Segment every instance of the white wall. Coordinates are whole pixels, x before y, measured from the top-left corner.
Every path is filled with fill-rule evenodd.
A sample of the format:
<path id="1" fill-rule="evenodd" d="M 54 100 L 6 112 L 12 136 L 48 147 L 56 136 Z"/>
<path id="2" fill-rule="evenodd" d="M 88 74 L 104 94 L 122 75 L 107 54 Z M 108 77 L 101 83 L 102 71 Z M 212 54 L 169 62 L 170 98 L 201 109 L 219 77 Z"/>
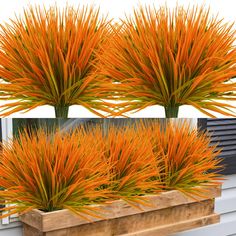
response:
<path id="1" fill-rule="evenodd" d="M 18 225 L 20 225 L 20 223 L 18 223 L 17 226 L 13 227 L 11 226 L 13 225 L 9 225 L 12 227 L 6 228 L 0 228 L 0 236 L 23 236 L 22 227 Z"/>

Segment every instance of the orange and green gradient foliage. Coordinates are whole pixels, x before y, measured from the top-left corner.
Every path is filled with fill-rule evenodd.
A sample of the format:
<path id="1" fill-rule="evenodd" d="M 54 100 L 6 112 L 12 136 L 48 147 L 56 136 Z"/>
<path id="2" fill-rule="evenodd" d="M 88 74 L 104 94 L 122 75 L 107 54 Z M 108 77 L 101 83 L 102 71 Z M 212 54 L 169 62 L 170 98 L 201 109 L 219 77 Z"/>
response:
<path id="1" fill-rule="evenodd" d="M 190 127 L 192 126 L 186 121 L 180 120 L 174 123 L 168 122 L 164 125 L 160 125 L 160 123 L 155 121 L 153 122 L 148 122 L 144 130 L 142 127 L 138 132 L 142 133 L 143 137 L 148 136 L 150 140 L 154 155 L 157 159 L 160 173 L 158 173 L 160 185 L 162 186 L 162 190 L 171 190 L 175 189 L 190 194 L 198 194 L 199 190 L 193 187 L 202 186 L 210 184 L 219 183 L 220 177 L 219 172 L 224 167 L 220 165 L 221 159 L 217 157 L 220 153 L 220 149 L 215 146 L 210 146 L 210 138 L 207 133 L 200 132 L 196 129 Z"/>
<path id="2" fill-rule="evenodd" d="M 118 128 L 112 125 L 108 126 L 106 137 L 104 139 L 103 148 L 105 156 L 105 159 L 108 163 L 110 167 L 110 178 L 112 182 L 111 188 L 114 195 L 128 202 L 133 205 L 136 203 L 144 203 L 144 199 L 139 197 L 144 195 L 153 188 L 156 192 L 161 190 L 160 183 L 158 177 L 155 181 L 150 179 L 154 176 L 156 176 L 159 171 L 156 158 L 152 150 L 152 144 L 148 136 L 143 137 L 138 134 L 136 129 L 131 124 L 120 128 Z"/>
<path id="3" fill-rule="evenodd" d="M 146 194 L 157 194 L 161 192 L 176 189 L 192 196 L 207 194 L 194 187 L 220 184 L 220 176 L 217 172 L 220 168 L 220 159 L 216 158 L 219 153 L 215 147 L 209 147 L 209 137 L 191 130 L 187 123 L 170 124 L 168 123 L 164 131 L 163 126 L 156 122 L 137 122 L 126 126 L 116 127 L 110 124 L 105 132 L 101 125 L 93 127 L 81 126 L 66 133 L 58 130 L 54 133 L 40 129 L 36 132 L 25 129 L 19 133 L 19 137 L 14 138 L 9 144 L 3 146 L 0 158 L 0 186 L 5 190 L 0 192 L 0 204 L 8 204 L 2 209 L 2 217 L 16 213 L 22 214 L 33 209 L 39 209 L 45 211 L 52 211 L 62 209 L 68 209 L 86 219 L 92 217 L 104 217 L 104 212 L 98 212 L 97 204 L 107 204 L 116 199 L 123 199 L 136 208 L 141 204 L 145 205 L 149 203 L 145 197 Z"/>
<path id="4" fill-rule="evenodd" d="M 48 9 L 37 6 L 32 6 L 24 10 L 24 15 L 15 19 L 11 19 L 9 23 L 1 25 L 0 40 L 0 77 L 6 82 L 0 84 L 0 98 L 4 100 L 14 100 L 2 106 L 2 116 L 7 116 L 15 112 L 22 111 L 27 111 L 42 105 L 50 105 L 55 107 L 56 117 L 67 117 L 69 106 L 74 105 L 81 105 L 99 116 L 104 112 L 109 112 L 108 104 L 101 99 L 105 97 L 105 92 L 100 88 L 101 78 L 98 80 L 96 74 L 96 68 L 98 61 L 95 53 L 101 54 L 103 50 L 103 46 L 109 36 L 109 28 L 107 20 L 99 15 L 99 10 L 87 6 L 76 8 L 68 6 L 62 9 L 55 5 Z"/>
<path id="5" fill-rule="evenodd" d="M 111 41 L 109 50 L 101 56 L 101 60 L 104 64 L 101 73 L 111 78 L 115 86 L 116 93 L 113 98 L 124 101 L 118 104 L 117 109 L 117 115 L 125 114 L 127 112 L 139 110 L 152 105 L 159 105 L 165 108 L 166 117 L 177 117 L 180 105 L 191 105 L 208 116 L 213 117 L 214 112 L 229 116 L 236 115 L 232 110 L 233 106 L 221 100 L 235 100 L 236 83 L 232 79 L 236 74 L 236 65 L 235 30 L 233 30 L 233 24 L 224 23 L 223 20 L 215 16 L 211 16 L 210 9 L 194 6 L 188 9 L 178 6 L 174 9 L 169 8 L 166 6 L 157 8 L 145 6 L 134 10 L 133 16 L 128 17 L 124 20 L 122 25 L 114 27 L 116 31 L 116 34 Z"/>
<path id="6" fill-rule="evenodd" d="M 52 211 L 62 209 L 68 209 L 82 216 L 87 215 L 91 216 L 96 215 L 96 209 L 88 205 L 102 202 L 104 198 L 106 198 L 109 191 L 101 186 L 107 186 L 109 183 L 107 172 L 108 165 L 102 161 L 102 157 L 103 153 L 99 150 L 99 140 L 93 141 L 93 137 L 88 135 L 84 135 L 85 132 L 76 130 L 70 133 L 65 133 L 57 132 L 53 135 L 43 129 L 29 133 L 25 130 L 20 133 L 18 138 L 13 140 L 11 144 L 5 146 L 1 156 L 0 171 L 1 175 L 0 182 L 0 186 L 4 187 L 7 191 L 0 191 L 0 199 L 9 202 L 5 209 L 9 211 L 6 215 L 10 215 L 16 213 L 23 213 L 35 209 L 40 209 L 44 211 Z"/>

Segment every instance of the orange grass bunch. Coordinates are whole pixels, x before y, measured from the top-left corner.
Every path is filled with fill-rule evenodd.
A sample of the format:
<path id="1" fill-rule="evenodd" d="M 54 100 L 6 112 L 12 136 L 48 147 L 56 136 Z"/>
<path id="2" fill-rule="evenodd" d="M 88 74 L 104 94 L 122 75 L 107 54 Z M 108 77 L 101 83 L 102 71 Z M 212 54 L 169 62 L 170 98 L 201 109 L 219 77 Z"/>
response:
<path id="1" fill-rule="evenodd" d="M 55 134 L 50 133 L 42 129 L 30 132 L 25 130 L 20 133 L 18 138 L 13 140 L 9 145 L 5 146 L 0 158 L 0 185 L 7 191 L 0 191 L 0 195 L 1 203 L 7 202 L 6 207 L 0 210 L 9 212 L 3 215 L 10 215 L 16 213 L 22 213 L 27 212 L 33 209 L 39 209 L 45 211 L 52 211 L 62 209 L 68 209 L 82 216 L 88 215 L 92 216 L 97 215 L 94 208 L 89 205 L 104 201 L 102 199 L 106 198 L 109 191 L 101 186 L 109 185 L 109 180 L 107 175 L 108 167 L 106 163 L 102 161 L 103 154 L 98 147 L 100 145 L 98 139 L 94 144 L 93 137 L 84 135 L 84 130 L 77 130 L 67 133 L 55 132 Z"/>
<path id="2" fill-rule="evenodd" d="M 88 219 L 92 217 L 103 217 L 103 212 L 97 212 L 96 204 L 103 204 L 118 199 L 123 199 L 136 208 L 141 204 L 148 204 L 145 195 L 158 193 L 175 189 L 179 190 L 187 194 L 196 195 L 202 194 L 197 186 L 218 185 L 220 180 L 218 172 L 221 167 L 220 160 L 216 157 L 219 153 L 215 146 L 209 147 L 209 138 L 203 134 L 191 129 L 187 123 L 179 124 L 162 124 L 156 122 L 139 122 L 131 123 L 127 126 L 117 127 L 109 124 L 107 130 L 102 129 L 101 124 L 91 127 L 82 125 L 75 129 L 67 132 L 57 130 L 53 133 L 42 129 L 35 131 L 25 129 L 7 145 L 3 145 L 3 151 L 0 157 L 0 186 L 5 190 L 0 192 L 0 204 L 8 204 L 0 210 L 4 213 L 1 217 L 17 213 L 22 214 L 33 209 L 39 209 L 43 211 L 53 211 L 61 209 L 68 209 L 82 217 Z"/>
<path id="3" fill-rule="evenodd" d="M 100 87 L 101 77 L 99 81 L 96 74 L 98 61 L 96 54 L 101 54 L 103 50 L 103 46 L 106 42 L 109 35 L 109 31 L 108 23 L 105 18 L 100 16 L 99 10 L 92 7 L 85 7 L 74 8 L 70 6 L 60 9 L 56 5 L 51 7 L 47 10 L 41 7 L 30 7 L 24 10 L 24 15 L 15 19 L 11 19 L 11 22 L 1 26 L 0 37 L 0 76 L 4 82 L 0 84 L 0 99 L 7 100 L 15 100 L 2 106 L 2 115 L 7 116 L 15 112 L 22 111 L 28 111 L 42 105 L 49 105 L 55 108 L 56 117 L 67 117 L 69 106 L 74 105 L 81 105 L 97 115 L 102 116 L 102 112 L 109 112 L 108 104 L 102 99 L 106 96 L 104 91 Z"/>
<path id="4" fill-rule="evenodd" d="M 221 100 L 235 100 L 236 83 L 232 79 L 236 74 L 236 64 L 235 31 L 232 24 L 225 23 L 216 16 L 211 16 L 210 10 L 203 7 L 194 6 L 186 9 L 177 5 L 176 9 L 171 9 L 166 6 L 158 8 L 147 6 L 134 10 L 133 15 L 125 19 L 122 25 L 113 26 L 116 34 L 111 40 L 109 50 L 100 56 L 103 66 L 100 73 L 110 78 L 114 86 L 114 98 L 120 101 L 117 106 L 116 115 L 121 115 L 131 111 L 137 111 L 151 105 L 159 105 L 165 108 L 166 117 L 177 117 L 178 113 L 179 107 L 183 105 L 191 105 L 203 113 L 214 118 L 214 112 L 229 116 L 235 115 L 231 108 L 236 108 Z"/>
<path id="5" fill-rule="evenodd" d="M 163 122 L 164 124 L 154 121 L 148 122 L 144 129 L 142 126 L 137 132 L 143 133 L 142 136 L 148 136 L 150 140 L 154 155 L 155 155 L 160 172 L 158 173 L 160 185 L 162 186 L 162 190 L 178 190 L 188 194 L 199 194 L 199 189 L 194 188 L 198 186 L 205 186 L 218 184 L 221 179 L 219 173 L 222 169 L 221 160 L 218 156 L 220 154 L 220 150 L 216 145 L 210 146 L 210 137 L 205 133 L 199 131 L 195 128 L 191 128 L 191 126 L 188 122 L 183 120 L 173 121 L 168 120 Z"/>
<path id="6" fill-rule="evenodd" d="M 112 181 L 111 188 L 114 195 L 132 204 L 139 203 L 144 203 L 144 199 L 139 197 L 146 194 L 147 192 L 155 189 L 155 192 L 160 191 L 161 188 L 159 180 L 151 180 L 159 171 L 154 154 L 152 150 L 152 144 L 148 136 L 143 137 L 138 134 L 135 128 L 132 124 L 120 128 L 113 125 L 108 125 L 108 126 L 104 140 L 104 148 L 105 159 L 108 163 L 110 167 L 110 178 Z"/>

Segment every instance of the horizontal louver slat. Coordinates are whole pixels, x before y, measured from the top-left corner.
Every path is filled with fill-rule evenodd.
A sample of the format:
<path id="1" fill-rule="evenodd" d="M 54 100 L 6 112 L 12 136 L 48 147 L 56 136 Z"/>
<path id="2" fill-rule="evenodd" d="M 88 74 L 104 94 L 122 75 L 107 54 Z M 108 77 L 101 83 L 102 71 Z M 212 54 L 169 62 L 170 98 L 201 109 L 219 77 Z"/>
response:
<path id="1" fill-rule="evenodd" d="M 208 126 L 212 126 L 225 125 L 234 125 L 236 124 L 236 120 L 234 119 L 227 119 L 229 120 L 221 119 L 220 120 L 218 119 L 213 121 L 208 121 L 207 124 L 208 122 Z"/>
<path id="2" fill-rule="evenodd" d="M 236 156 L 236 150 L 222 150 L 220 156 L 219 154 L 220 158 L 222 156 L 228 156 L 231 155 L 229 156 L 234 155 Z"/>
<path id="3" fill-rule="evenodd" d="M 234 139 L 230 140 L 222 141 L 218 141 L 214 142 L 214 141 L 211 142 L 211 146 L 218 145 L 220 147 L 222 147 L 230 145 L 231 147 L 231 145 L 235 145 L 236 147 L 236 135 L 235 137 L 235 141 Z"/>
<path id="4" fill-rule="evenodd" d="M 235 130 L 233 129 L 229 130 L 217 131 L 212 131 L 208 133 L 213 137 L 216 136 L 221 136 L 232 135 L 236 135 L 236 128 Z"/>
<path id="5" fill-rule="evenodd" d="M 229 146 L 220 146 L 222 147 L 218 146 L 217 145 L 217 150 L 220 149 L 222 153 L 223 152 L 231 150 L 236 150 L 236 146 L 234 145 L 229 145 L 231 146 L 227 145 Z"/>
<path id="6" fill-rule="evenodd" d="M 211 137 L 211 140 L 215 142 L 222 141 L 232 140 L 236 140 L 236 135 L 229 135 L 227 136 L 217 136 Z"/>
<path id="7" fill-rule="evenodd" d="M 225 118 L 227 119 L 219 118 L 221 119 L 217 118 L 209 118 L 211 119 L 207 118 L 206 119 L 208 123 L 211 123 L 216 121 L 219 122 L 227 122 L 227 120 L 230 121 L 235 121 L 236 119 L 234 118 Z"/>
<path id="8" fill-rule="evenodd" d="M 219 125 L 215 126 L 208 126 L 207 129 L 209 131 L 215 131 L 230 130 L 236 130 L 236 125 Z"/>

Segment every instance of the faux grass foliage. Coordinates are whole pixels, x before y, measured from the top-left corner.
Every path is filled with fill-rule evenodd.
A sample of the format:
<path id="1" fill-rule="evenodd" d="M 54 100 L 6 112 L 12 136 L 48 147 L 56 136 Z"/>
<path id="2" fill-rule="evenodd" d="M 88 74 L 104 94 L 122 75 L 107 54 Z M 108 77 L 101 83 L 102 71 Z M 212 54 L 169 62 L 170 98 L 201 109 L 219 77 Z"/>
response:
<path id="1" fill-rule="evenodd" d="M 102 152 L 98 149 L 99 141 L 92 144 L 91 136 L 84 136 L 82 131 L 80 132 L 74 131 L 69 134 L 57 132 L 53 135 L 42 129 L 30 134 L 25 130 L 20 134 L 18 139 L 12 141 L 12 144 L 5 146 L 0 159 L 0 171 L 1 175 L 0 180 L 0 185 L 6 189 L 5 191 L 0 191 L 0 199 L 7 203 L 6 207 L 0 210 L 7 211 L 6 215 L 10 215 L 16 213 L 23 213 L 35 209 L 39 209 L 45 211 L 52 211 L 62 209 L 68 209 L 80 215 L 81 217 L 98 215 L 95 208 L 89 206 L 94 203 L 103 201 L 100 199 L 106 198 L 107 190 L 101 187 L 109 184 L 107 174 L 107 164 L 102 161 Z"/>
<path id="2" fill-rule="evenodd" d="M 220 179 L 219 171 L 222 170 L 221 159 L 217 157 L 220 153 L 220 149 L 217 148 L 217 145 L 211 146 L 210 143 L 210 136 L 203 132 L 191 127 L 191 125 L 186 121 L 181 120 L 172 122 L 167 120 L 164 126 L 157 122 L 148 122 L 144 130 L 142 127 L 139 132 L 144 132 L 143 136 L 149 136 L 150 141 L 153 148 L 153 152 L 158 162 L 157 164 L 160 170 L 159 177 L 159 181 L 162 186 L 162 190 L 178 190 L 188 194 L 202 194 L 194 187 L 201 186 L 205 186 L 219 183 Z"/>
<path id="3" fill-rule="evenodd" d="M 100 124 L 93 127 L 81 126 L 66 133 L 58 130 L 52 133 L 43 129 L 32 131 L 25 129 L 7 145 L 3 145 L 3 150 L 0 157 L 0 185 L 4 190 L 0 191 L 0 204 L 6 206 L 1 209 L 3 217 L 17 213 L 22 214 L 34 209 L 39 209 L 45 211 L 53 211 L 61 209 L 68 209 L 86 219 L 93 217 L 104 217 L 104 212 L 98 212 L 97 204 L 108 204 L 112 201 L 122 199 L 132 206 L 140 208 L 140 204 L 151 206 L 144 195 L 157 194 L 164 191 L 176 189 L 192 196 L 198 196 L 208 193 L 200 191 L 199 186 L 219 185 L 220 177 L 218 172 L 221 168 L 216 146 L 209 147 L 209 137 L 203 134 L 192 131 L 187 123 L 168 124 L 164 126 L 157 122 L 137 122 L 120 128 L 109 124 L 105 132 Z"/>
<path id="4" fill-rule="evenodd" d="M 55 108 L 56 117 L 67 117 L 69 106 L 74 105 L 82 105 L 90 111 L 100 116 L 102 112 L 109 112 L 108 104 L 101 99 L 104 98 L 104 92 L 99 85 L 101 83 L 96 76 L 96 66 L 98 62 L 95 52 L 101 54 L 109 33 L 109 28 L 106 19 L 99 15 L 99 10 L 92 7 L 83 7 L 75 8 L 68 6 L 62 9 L 55 5 L 47 10 L 45 8 L 32 6 L 24 10 L 24 15 L 15 19 L 11 19 L 9 23 L 1 25 L 0 40 L 0 76 L 4 81 L 0 86 L 0 98 L 4 100 L 14 100 L 2 106 L 1 115 L 6 116 L 19 111 L 28 111 L 42 105 L 49 105 Z"/>
<path id="5" fill-rule="evenodd" d="M 108 163 L 110 167 L 110 178 L 112 182 L 111 187 L 113 194 L 118 198 L 120 198 L 128 202 L 133 205 L 137 205 L 134 203 L 141 203 L 145 204 L 144 199 L 140 197 L 152 189 L 155 189 L 156 192 L 161 190 L 160 182 L 159 179 L 151 180 L 152 177 L 157 175 L 159 168 L 156 163 L 156 159 L 148 136 L 144 137 L 137 134 L 135 129 L 131 124 L 125 127 L 119 128 L 112 125 L 108 125 L 107 134 L 104 140 L 104 147 L 105 159 Z"/>
<path id="6" fill-rule="evenodd" d="M 125 114 L 127 112 L 139 110 L 152 105 L 159 105 L 165 108 L 166 117 L 177 117 L 178 113 L 179 107 L 183 105 L 191 105 L 208 116 L 213 117 L 214 112 L 229 116 L 236 115 L 232 110 L 234 107 L 223 101 L 235 100 L 236 83 L 230 79 L 236 75 L 236 65 L 235 30 L 233 30 L 233 24 L 228 24 L 218 17 L 211 15 L 210 10 L 204 7 L 193 6 L 186 9 L 179 6 L 173 9 L 166 6 L 158 8 L 148 6 L 139 8 L 134 11 L 132 16 L 126 18 L 121 26 L 113 26 L 116 34 L 110 43 L 110 49 L 100 57 L 104 65 L 102 69 L 102 73 L 112 79 L 115 89 L 114 99 L 123 100 L 123 103 L 118 102 L 117 111 L 117 115 Z"/>

